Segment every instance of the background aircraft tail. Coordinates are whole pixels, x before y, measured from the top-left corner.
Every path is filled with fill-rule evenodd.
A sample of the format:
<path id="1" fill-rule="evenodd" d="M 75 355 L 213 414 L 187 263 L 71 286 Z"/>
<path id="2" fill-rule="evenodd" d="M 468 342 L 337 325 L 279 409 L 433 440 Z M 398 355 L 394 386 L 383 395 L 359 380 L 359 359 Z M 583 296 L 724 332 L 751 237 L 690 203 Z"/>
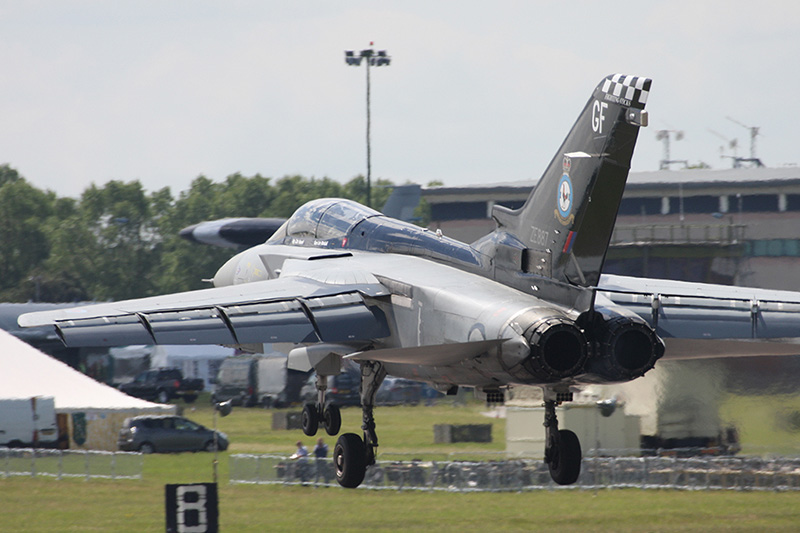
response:
<path id="1" fill-rule="evenodd" d="M 607 77 L 596 87 L 579 117 L 526 202 L 520 209 L 512 210 L 498 205 L 493 208 L 492 215 L 498 224 L 497 232 L 511 234 L 525 245 L 521 260 L 523 271 L 579 286 L 595 286 L 598 282 L 627 178 L 639 128 L 647 125 L 647 115 L 644 110 L 651 84 L 648 78 L 616 74 Z"/>

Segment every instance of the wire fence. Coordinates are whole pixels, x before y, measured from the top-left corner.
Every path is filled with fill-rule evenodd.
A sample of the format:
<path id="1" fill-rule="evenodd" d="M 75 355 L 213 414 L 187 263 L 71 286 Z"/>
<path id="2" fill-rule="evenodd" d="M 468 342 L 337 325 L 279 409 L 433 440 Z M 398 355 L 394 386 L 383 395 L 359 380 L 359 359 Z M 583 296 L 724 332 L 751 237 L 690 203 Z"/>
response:
<path id="1" fill-rule="evenodd" d="M 0 475 L 4 478 L 13 476 L 48 477 L 60 479 L 64 478 L 107 479 L 142 479 L 143 457 L 138 453 L 83 450 L 62 450 L 0 447 Z"/>
<path id="2" fill-rule="evenodd" d="M 440 461 L 426 460 L 383 460 L 368 469 L 362 487 L 370 489 L 468 491 L 516 491 L 570 489 L 584 490 L 622 488 L 699 490 L 800 491 L 800 458 L 795 457 L 711 456 L 690 457 L 670 456 L 604 456 L 598 454 L 583 458 L 580 478 L 574 485 L 564 487 L 554 484 L 544 461 L 528 459 L 460 460 L 455 457 Z M 335 473 L 330 459 L 292 460 L 285 456 L 236 454 L 230 456 L 230 483 L 335 485 Z"/>

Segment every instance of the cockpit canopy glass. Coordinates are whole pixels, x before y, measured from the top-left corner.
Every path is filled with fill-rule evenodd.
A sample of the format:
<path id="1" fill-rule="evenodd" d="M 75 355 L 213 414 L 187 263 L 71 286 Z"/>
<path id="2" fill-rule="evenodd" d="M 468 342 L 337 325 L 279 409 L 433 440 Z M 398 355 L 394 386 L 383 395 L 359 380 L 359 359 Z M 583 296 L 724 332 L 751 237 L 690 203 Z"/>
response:
<path id="1" fill-rule="evenodd" d="M 309 202 L 300 207 L 286 223 L 286 232 L 289 237 L 298 238 L 335 239 L 345 237 L 351 228 L 366 218 L 380 214 L 379 212 L 350 200 L 342 199 L 322 199 Z"/>

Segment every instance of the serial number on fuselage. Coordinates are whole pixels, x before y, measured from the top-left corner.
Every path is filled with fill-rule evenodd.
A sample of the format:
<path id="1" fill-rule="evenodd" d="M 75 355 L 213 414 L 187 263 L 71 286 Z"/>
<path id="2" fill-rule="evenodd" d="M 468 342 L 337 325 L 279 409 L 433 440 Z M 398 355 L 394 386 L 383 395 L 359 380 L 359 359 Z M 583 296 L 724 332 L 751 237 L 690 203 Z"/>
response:
<path id="1" fill-rule="evenodd" d="M 531 244 L 543 247 L 547 246 L 549 238 L 549 231 L 543 230 L 534 226 L 531 226 L 531 232 L 529 240 Z"/>

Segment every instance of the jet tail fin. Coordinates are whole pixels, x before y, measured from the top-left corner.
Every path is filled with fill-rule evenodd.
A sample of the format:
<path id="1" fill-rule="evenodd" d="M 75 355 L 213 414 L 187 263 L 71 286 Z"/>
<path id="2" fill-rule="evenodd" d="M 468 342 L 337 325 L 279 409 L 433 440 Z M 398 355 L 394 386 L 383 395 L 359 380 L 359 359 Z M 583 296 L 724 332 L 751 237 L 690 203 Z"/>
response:
<path id="1" fill-rule="evenodd" d="M 598 85 L 569 133 L 526 202 L 520 209 L 512 210 L 496 204 L 491 214 L 498 224 L 498 231 L 511 234 L 524 244 L 522 271 L 549 277 L 558 281 L 585 287 L 597 285 L 626 181 L 639 128 L 647 125 L 647 114 L 644 110 L 651 84 L 650 78 L 614 74 L 607 77 Z"/>

